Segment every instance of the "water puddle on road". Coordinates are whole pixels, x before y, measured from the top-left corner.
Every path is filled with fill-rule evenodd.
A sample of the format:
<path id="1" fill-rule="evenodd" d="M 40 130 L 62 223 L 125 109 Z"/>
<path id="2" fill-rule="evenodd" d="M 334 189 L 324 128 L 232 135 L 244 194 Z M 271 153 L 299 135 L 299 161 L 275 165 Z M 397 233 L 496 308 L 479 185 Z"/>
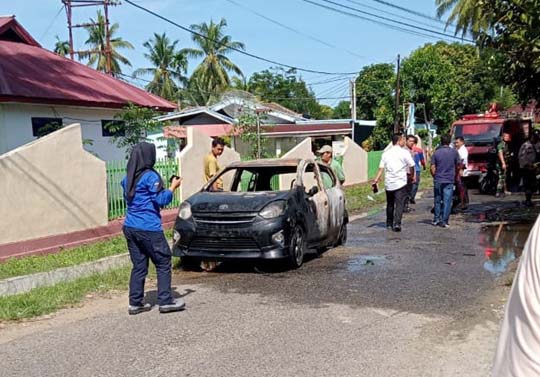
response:
<path id="1" fill-rule="evenodd" d="M 485 257 L 483 268 L 494 275 L 499 275 L 505 272 L 512 261 L 520 257 L 527 239 L 530 231 L 538 214 L 536 211 L 528 211 L 522 208 L 507 208 L 505 209 L 495 209 L 477 214 L 477 220 L 483 223 L 479 236 L 479 243 L 483 250 Z"/>
<path id="2" fill-rule="evenodd" d="M 347 263 L 347 270 L 350 272 L 359 272 L 373 266 L 377 266 L 382 264 L 388 259 L 384 256 L 376 255 L 356 255 L 350 259 Z"/>

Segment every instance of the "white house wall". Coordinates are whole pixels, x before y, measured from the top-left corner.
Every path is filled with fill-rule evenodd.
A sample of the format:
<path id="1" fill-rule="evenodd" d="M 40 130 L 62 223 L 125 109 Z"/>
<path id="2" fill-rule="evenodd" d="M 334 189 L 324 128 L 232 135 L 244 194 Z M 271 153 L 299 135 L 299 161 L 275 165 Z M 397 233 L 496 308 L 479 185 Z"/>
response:
<path id="1" fill-rule="evenodd" d="M 63 118 L 63 127 L 73 123 L 80 123 L 82 130 L 82 136 L 84 140 L 92 140 L 93 145 L 84 145 L 84 148 L 88 151 L 95 154 L 103 160 L 122 160 L 126 157 L 124 150 L 118 148 L 110 142 L 112 137 L 102 137 L 102 129 L 101 120 L 112 120 L 118 111 L 113 109 L 93 108 L 88 108 L 69 106 L 57 106 L 26 104 L 15 104 L 3 103 L 0 108 L 0 154 L 4 153 L 32 141 L 38 139 L 32 135 L 32 117 L 40 117 Z"/>

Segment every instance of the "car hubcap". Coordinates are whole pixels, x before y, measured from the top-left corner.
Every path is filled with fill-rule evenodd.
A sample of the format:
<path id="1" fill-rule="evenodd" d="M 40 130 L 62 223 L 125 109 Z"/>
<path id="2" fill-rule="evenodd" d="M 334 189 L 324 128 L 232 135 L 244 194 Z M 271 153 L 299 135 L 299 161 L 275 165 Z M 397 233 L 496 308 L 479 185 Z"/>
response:
<path id="1" fill-rule="evenodd" d="M 295 234 L 294 243 L 293 245 L 294 247 L 293 251 L 297 265 L 301 265 L 303 258 L 303 244 L 302 235 L 300 230 L 297 230 Z"/>

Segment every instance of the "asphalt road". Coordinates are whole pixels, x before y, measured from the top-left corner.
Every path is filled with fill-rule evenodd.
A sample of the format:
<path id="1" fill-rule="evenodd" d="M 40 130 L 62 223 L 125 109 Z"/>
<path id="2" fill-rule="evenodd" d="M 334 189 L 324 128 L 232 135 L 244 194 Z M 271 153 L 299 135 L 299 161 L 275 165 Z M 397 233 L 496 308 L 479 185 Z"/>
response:
<path id="1" fill-rule="evenodd" d="M 452 216 L 450 229 L 434 228 L 431 223 L 429 198 L 419 202 L 414 213 L 406 215 L 402 234 L 386 231 L 383 213 L 350 223 L 348 246 L 330 250 L 318 258 L 312 258 L 298 271 L 256 273 L 250 266 L 224 266 L 212 273 L 175 272 L 173 280 L 177 293 L 184 296 L 189 309 L 181 313 L 160 315 L 157 310 L 130 317 L 127 313 L 125 291 L 105 297 L 90 297 L 82 307 L 66 310 L 46 318 L 19 324 L 0 325 L 0 376 L 359 376 L 488 376 L 503 306 L 509 290 L 504 284 L 507 277 L 494 275 L 485 269 L 485 239 L 481 223 L 487 221 L 502 221 L 501 203 L 485 197 L 474 197 L 470 214 Z M 511 212 L 518 205 L 515 198 L 507 198 L 502 206 Z M 147 299 L 155 302 L 155 291 L 151 291 Z"/>

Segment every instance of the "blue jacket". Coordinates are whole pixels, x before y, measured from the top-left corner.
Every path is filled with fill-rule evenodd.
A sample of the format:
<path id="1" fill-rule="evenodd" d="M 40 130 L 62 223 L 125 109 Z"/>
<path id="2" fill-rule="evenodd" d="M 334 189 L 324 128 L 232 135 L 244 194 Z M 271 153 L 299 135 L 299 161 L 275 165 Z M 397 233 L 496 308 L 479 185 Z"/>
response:
<path id="1" fill-rule="evenodd" d="M 135 195 L 131 203 L 127 202 L 126 193 L 126 186 L 127 176 L 121 182 L 124 192 L 124 198 L 127 203 L 127 214 L 125 219 L 124 226 L 146 231 L 162 231 L 160 209 L 172 202 L 173 194 L 169 189 L 164 189 L 157 193 L 157 187 L 159 186 L 160 178 L 157 173 L 148 170 L 140 179 L 137 183 L 136 188 Z"/>

